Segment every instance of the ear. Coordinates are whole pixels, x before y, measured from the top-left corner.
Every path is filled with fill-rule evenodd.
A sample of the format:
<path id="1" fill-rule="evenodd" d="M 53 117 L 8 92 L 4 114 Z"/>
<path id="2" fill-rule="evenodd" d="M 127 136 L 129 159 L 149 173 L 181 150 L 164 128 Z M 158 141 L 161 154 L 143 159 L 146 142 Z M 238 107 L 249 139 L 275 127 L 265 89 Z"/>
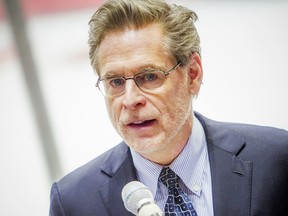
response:
<path id="1" fill-rule="evenodd" d="M 200 55 L 196 52 L 194 52 L 188 59 L 189 74 L 190 90 L 190 91 L 193 96 L 197 96 L 200 90 L 200 89 L 202 82 L 203 75 L 202 62 Z"/>

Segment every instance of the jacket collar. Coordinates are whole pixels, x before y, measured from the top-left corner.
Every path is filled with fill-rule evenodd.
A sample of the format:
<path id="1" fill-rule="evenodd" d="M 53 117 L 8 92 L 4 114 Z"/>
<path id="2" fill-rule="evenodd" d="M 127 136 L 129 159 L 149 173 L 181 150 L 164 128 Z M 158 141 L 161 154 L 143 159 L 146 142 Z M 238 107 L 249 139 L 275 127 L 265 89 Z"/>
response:
<path id="1" fill-rule="evenodd" d="M 101 168 L 102 173 L 110 177 L 106 184 L 101 188 L 99 192 L 108 213 L 108 215 L 124 215 L 131 216 L 133 215 L 126 210 L 122 201 L 121 194 L 123 187 L 129 182 L 137 179 L 130 151 L 127 145 L 123 142 L 120 144 L 107 154 L 107 157 L 103 160 L 103 164 Z"/>
<path id="2" fill-rule="evenodd" d="M 241 135 L 237 133 L 229 123 L 221 123 L 210 120 L 195 112 L 196 116 L 200 121 L 204 129 L 208 146 L 208 152 L 210 164 L 212 185 L 213 202 L 214 216 L 220 216 L 227 215 L 240 216 L 249 215 L 250 210 L 252 183 L 252 172 L 253 164 L 249 161 L 243 160 L 240 156 L 246 145 L 246 139 Z"/>

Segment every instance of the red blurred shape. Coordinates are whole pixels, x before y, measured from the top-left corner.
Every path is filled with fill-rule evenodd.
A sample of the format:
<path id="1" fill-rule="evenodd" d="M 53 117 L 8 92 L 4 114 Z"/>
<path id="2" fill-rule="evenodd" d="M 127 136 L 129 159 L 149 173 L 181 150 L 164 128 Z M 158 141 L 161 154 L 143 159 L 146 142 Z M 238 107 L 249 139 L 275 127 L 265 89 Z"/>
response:
<path id="1" fill-rule="evenodd" d="M 23 14 L 27 17 L 28 17 L 36 15 L 53 13 L 67 11 L 90 8 L 96 8 L 100 6 L 105 0 L 19 0 L 22 6 L 23 12 Z M 4 1 L 0 1 L 0 20 L 1 18 L 2 20 L 5 15 L 5 11 Z"/>

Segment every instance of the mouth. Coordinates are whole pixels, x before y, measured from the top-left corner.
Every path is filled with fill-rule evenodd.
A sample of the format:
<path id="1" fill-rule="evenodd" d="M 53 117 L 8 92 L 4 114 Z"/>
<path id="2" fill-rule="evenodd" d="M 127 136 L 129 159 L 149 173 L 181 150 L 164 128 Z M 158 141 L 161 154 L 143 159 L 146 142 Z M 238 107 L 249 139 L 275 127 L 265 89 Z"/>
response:
<path id="1" fill-rule="evenodd" d="M 138 121 L 132 122 L 128 124 L 129 127 L 138 128 L 147 127 L 152 126 L 155 121 L 156 121 L 155 119 L 151 119 L 151 120 Z"/>

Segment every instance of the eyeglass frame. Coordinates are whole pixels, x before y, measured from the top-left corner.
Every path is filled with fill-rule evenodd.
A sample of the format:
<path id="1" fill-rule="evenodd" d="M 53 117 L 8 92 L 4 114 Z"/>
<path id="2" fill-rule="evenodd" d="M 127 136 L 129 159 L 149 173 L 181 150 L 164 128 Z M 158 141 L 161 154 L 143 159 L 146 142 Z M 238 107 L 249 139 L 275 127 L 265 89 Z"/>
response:
<path id="1" fill-rule="evenodd" d="M 95 85 L 103 95 L 103 96 L 108 97 L 118 96 L 123 94 L 124 92 L 125 94 L 125 86 L 124 86 L 124 90 L 118 94 L 113 95 L 115 94 L 109 95 L 105 94 L 105 90 L 102 91 L 99 84 L 100 84 L 101 81 L 105 81 L 106 79 L 107 78 L 103 78 L 99 77 Z M 124 80 L 126 80 L 125 81 L 124 85 L 125 85 L 127 80 L 131 80 L 132 79 L 136 85 L 141 91 L 146 92 L 146 91 L 141 88 L 135 79 L 135 77 L 139 76 L 140 74 L 144 74 L 148 72 L 140 72 L 131 77 L 123 77 L 125 76 L 114 77 L 116 80 L 116 78 L 120 78 Z M 179 61 L 178 61 L 176 65 L 171 68 L 171 69 L 166 72 L 162 70 L 158 69 L 154 69 L 156 70 L 163 73 L 165 78 L 166 80 L 166 78 L 171 72 L 175 70 L 180 66 L 183 61 L 181 60 Z M 162 83 L 161 87 L 163 85 Z"/>

